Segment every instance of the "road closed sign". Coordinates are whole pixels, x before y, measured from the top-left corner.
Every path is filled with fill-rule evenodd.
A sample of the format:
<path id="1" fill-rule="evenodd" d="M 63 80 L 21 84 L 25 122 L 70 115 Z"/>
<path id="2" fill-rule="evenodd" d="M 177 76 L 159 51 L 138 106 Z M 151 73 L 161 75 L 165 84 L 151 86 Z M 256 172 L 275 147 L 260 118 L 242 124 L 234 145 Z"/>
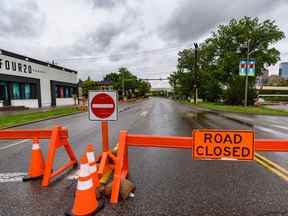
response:
<path id="1" fill-rule="evenodd" d="M 193 132 L 193 139 L 194 143 L 193 148 L 193 159 L 200 160 L 246 160 L 254 160 L 254 153 L 255 149 L 254 140 L 254 131 L 247 131 L 225 130 L 197 130 Z"/>
<path id="2" fill-rule="evenodd" d="M 89 91 L 89 105 L 88 103 L 89 109 L 89 119 L 93 121 L 110 121 L 117 120 L 118 109 L 117 108 L 117 93 L 113 91 Z"/>

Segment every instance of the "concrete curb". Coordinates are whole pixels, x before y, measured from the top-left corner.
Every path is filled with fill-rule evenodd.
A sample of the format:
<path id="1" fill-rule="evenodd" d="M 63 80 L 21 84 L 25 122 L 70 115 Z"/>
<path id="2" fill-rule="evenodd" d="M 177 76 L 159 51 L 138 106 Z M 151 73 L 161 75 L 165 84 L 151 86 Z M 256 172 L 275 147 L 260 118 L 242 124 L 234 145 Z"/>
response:
<path id="1" fill-rule="evenodd" d="M 179 104 L 187 105 L 200 112 L 203 111 L 201 112 L 206 112 L 212 114 L 220 116 L 227 119 L 235 122 L 241 124 L 243 124 L 249 127 L 254 127 L 254 125 L 246 121 L 236 118 L 234 118 L 230 116 L 224 115 L 231 112 L 224 112 L 216 110 L 206 109 L 208 108 L 195 107 L 191 105 L 182 103 L 180 102 L 181 103 Z M 178 102 L 179 103 L 178 101 L 175 102 Z"/>
<path id="2" fill-rule="evenodd" d="M 218 115 L 227 119 L 238 123 L 243 124 L 250 127 L 254 127 L 254 125 L 250 123 L 243 120 L 242 120 L 235 118 L 234 118 L 230 116 L 228 116 L 224 114 L 226 112 L 222 112 L 213 110 L 209 110 L 208 113 L 214 114 Z"/>
<path id="3" fill-rule="evenodd" d="M 120 110 L 119 109 L 119 113 L 129 110 L 131 107 L 126 107 Z"/>

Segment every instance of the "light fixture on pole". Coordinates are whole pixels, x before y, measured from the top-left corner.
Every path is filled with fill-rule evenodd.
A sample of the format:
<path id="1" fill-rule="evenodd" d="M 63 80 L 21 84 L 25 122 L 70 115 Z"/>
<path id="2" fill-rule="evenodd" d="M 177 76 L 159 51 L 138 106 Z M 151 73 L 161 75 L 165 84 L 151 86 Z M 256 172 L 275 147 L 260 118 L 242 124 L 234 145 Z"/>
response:
<path id="1" fill-rule="evenodd" d="M 248 77 L 251 76 L 255 76 L 255 60 L 251 60 L 250 57 L 250 55 L 254 52 L 258 50 L 254 50 L 250 51 L 250 40 L 248 40 L 245 44 L 241 44 L 240 49 L 243 48 L 247 50 L 246 55 L 246 59 L 240 61 L 240 73 L 239 71 L 240 76 L 244 76 L 245 74 L 245 89 L 244 102 L 244 106 L 247 107 L 248 103 L 248 80 L 249 82 Z M 242 70 L 244 69 L 243 66 L 245 67 L 245 73 L 243 74 L 244 71 Z M 241 51 L 240 52 L 241 54 Z"/>

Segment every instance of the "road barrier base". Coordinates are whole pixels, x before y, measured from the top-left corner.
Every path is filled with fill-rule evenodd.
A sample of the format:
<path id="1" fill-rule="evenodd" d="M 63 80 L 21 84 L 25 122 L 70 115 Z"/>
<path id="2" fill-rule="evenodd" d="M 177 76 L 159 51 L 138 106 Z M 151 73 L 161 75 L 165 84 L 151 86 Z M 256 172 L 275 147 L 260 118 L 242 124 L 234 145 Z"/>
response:
<path id="1" fill-rule="evenodd" d="M 22 180 L 24 182 L 28 181 L 39 180 L 43 178 L 43 174 L 42 176 L 33 177 L 27 176 L 23 177 Z"/>
<path id="2" fill-rule="evenodd" d="M 67 129 L 60 126 L 56 126 L 51 129 L 40 129 L 26 130 L 28 129 L 20 130 L 0 130 L 0 139 L 6 140 L 23 139 L 31 139 L 33 144 L 32 147 L 32 154 L 29 166 L 28 175 L 27 177 L 23 178 L 23 181 L 27 181 L 31 180 L 42 179 L 41 186 L 47 187 L 52 179 L 65 171 L 70 168 L 77 166 L 77 160 L 73 150 L 68 140 L 68 133 Z M 56 150 L 61 147 L 63 147 L 68 155 L 70 161 L 55 171 L 53 171 L 53 164 L 55 156 Z M 48 148 L 48 154 L 45 162 L 40 147 L 39 140 L 46 139 L 50 140 Z"/>
<path id="3" fill-rule="evenodd" d="M 60 136 L 60 132 L 62 128 L 60 126 L 56 126 L 52 131 L 50 143 L 48 149 L 48 153 L 47 160 L 45 166 L 44 174 L 43 179 L 41 185 L 46 188 L 49 184 L 52 178 L 53 178 L 64 172 L 64 171 L 77 165 L 77 160 L 74 152 L 69 142 L 68 141 L 68 132 L 66 137 L 62 137 Z M 66 152 L 68 156 L 70 161 L 65 164 L 64 165 L 53 172 L 53 164 L 55 157 L 56 150 L 61 147 L 63 147 Z"/>
<path id="4" fill-rule="evenodd" d="M 135 186 L 132 182 L 125 178 L 121 180 L 120 187 L 120 195 L 122 199 L 122 200 L 126 200 L 129 196 L 129 194 L 135 191 Z"/>

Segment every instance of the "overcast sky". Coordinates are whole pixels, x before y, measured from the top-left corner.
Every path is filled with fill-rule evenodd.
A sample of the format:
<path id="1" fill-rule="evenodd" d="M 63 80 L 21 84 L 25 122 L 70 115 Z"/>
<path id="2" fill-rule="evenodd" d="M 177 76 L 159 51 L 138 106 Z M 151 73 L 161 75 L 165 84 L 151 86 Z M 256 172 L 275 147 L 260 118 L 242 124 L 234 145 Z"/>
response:
<path id="1" fill-rule="evenodd" d="M 0 0 L 0 48 L 47 61 L 53 60 L 62 65 L 79 71 L 79 78 L 86 79 L 88 75 L 97 80 L 102 79 L 104 74 L 115 71 L 120 67 L 126 67 L 141 78 L 165 78 L 176 68 L 177 52 L 181 49 L 191 47 L 194 42 L 201 42 L 220 24 L 226 23 L 232 18 L 239 18 L 243 16 L 257 16 L 263 19 L 274 19 L 288 37 L 288 0 L 172 0 L 33 0 Z M 281 52 L 282 61 L 288 61 L 288 38 L 275 45 Z M 156 81 L 151 84 L 155 87 L 164 87 L 168 85 L 165 81 L 160 82 Z M 270 68 L 272 73 L 277 73 L 278 66 Z"/>

